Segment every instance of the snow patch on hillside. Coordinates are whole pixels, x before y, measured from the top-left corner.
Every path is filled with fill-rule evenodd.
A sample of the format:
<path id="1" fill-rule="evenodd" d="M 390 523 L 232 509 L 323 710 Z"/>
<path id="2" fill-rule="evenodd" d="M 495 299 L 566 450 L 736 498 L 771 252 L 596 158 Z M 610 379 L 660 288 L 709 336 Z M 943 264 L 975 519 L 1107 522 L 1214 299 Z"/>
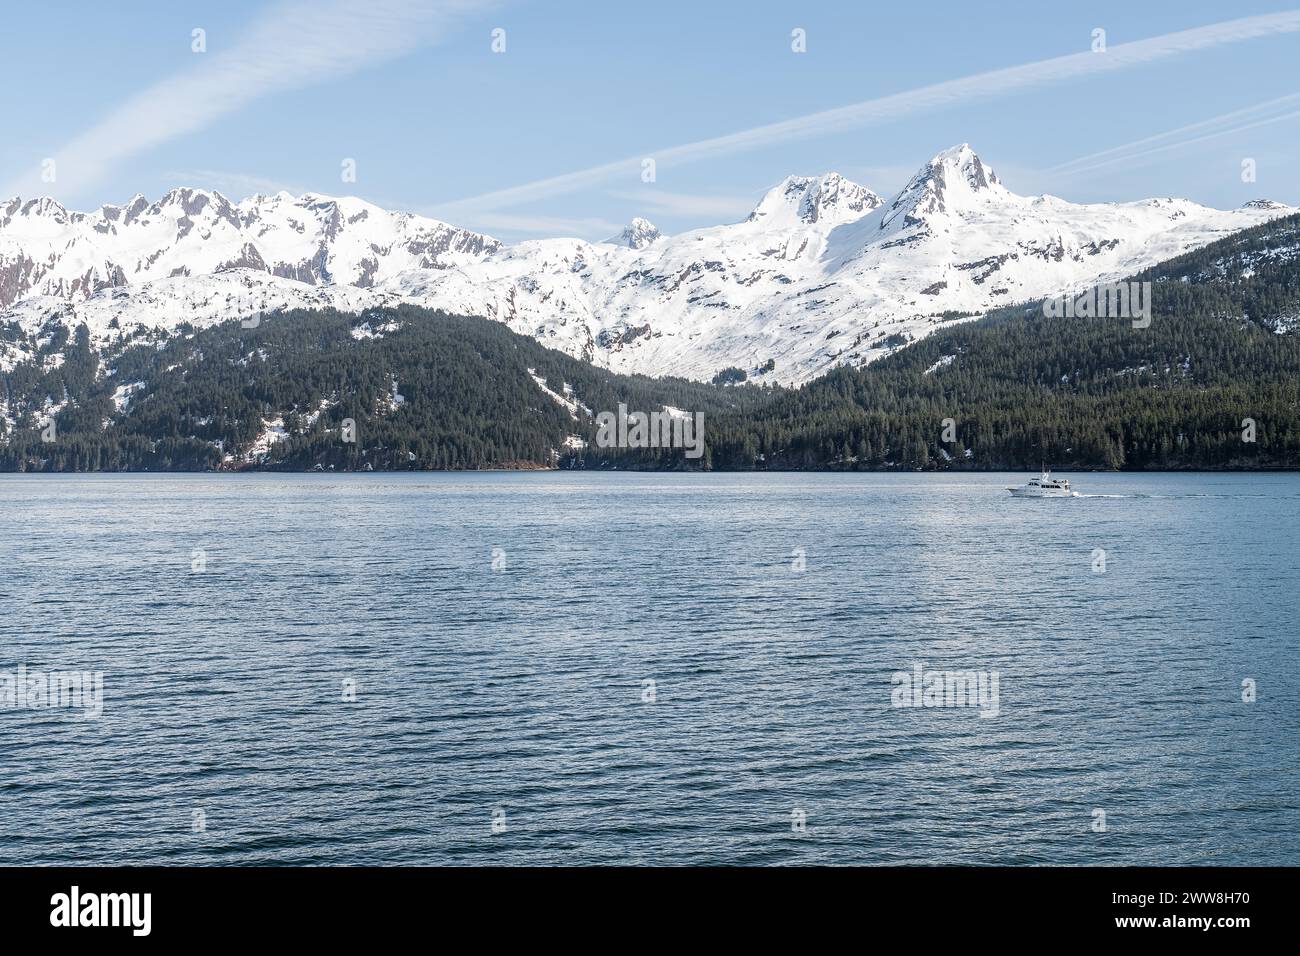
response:
<path id="1" fill-rule="evenodd" d="M 120 385 L 116 387 L 111 397 L 118 412 L 123 413 L 128 410 L 133 394 L 140 389 L 145 387 L 145 383 L 140 381 Z"/>
<path id="2" fill-rule="evenodd" d="M 288 439 L 289 435 L 285 428 L 285 422 L 283 416 L 278 416 L 272 420 L 263 419 L 263 429 L 251 444 L 245 456 L 245 460 L 252 461 L 264 458 L 270 454 L 273 446 Z"/>
<path id="3" fill-rule="evenodd" d="M 542 392 L 552 399 L 557 404 L 565 408 L 574 420 L 578 420 L 578 414 L 579 404 L 570 397 L 572 390 L 566 383 L 563 387 L 566 394 L 557 393 L 548 386 L 545 378 L 536 374 L 535 369 L 529 368 L 528 373 Z M 586 410 L 589 416 L 591 410 Z"/>

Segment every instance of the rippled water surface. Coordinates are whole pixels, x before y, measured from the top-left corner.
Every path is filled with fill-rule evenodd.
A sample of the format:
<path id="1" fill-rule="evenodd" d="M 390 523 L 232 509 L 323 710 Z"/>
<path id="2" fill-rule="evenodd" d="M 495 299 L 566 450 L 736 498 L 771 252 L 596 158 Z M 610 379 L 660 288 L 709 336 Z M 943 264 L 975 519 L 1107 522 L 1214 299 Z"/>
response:
<path id="1" fill-rule="evenodd" d="M 6 863 L 457 863 L 913 863 L 1300 864 L 1300 697 L 1296 654 L 1300 572 L 1300 475 L 1070 475 L 1085 497 L 1062 501 L 1012 500 L 1003 488 L 1025 475 L 673 475 L 559 474 L 0 476 L 0 671 L 102 671 L 103 717 L 90 721 L 72 710 L 0 705 L 0 846 Z M 998 672 L 998 715 L 970 707 L 894 708 L 892 674 L 928 669 Z M 1258 700 L 1242 701 L 1245 680 L 1256 682 Z"/>

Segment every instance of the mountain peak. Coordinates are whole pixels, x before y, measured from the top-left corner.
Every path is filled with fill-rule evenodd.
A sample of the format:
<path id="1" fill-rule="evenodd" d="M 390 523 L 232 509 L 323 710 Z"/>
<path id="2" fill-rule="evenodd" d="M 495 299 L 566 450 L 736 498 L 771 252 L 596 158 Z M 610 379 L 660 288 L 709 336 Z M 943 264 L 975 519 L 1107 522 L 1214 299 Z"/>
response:
<path id="1" fill-rule="evenodd" d="M 1241 209 L 1277 210 L 1287 208 L 1284 204 L 1265 198 L 1258 198 L 1250 201 L 1242 205 Z"/>
<path id="2" fill-rule="evenodd" d="M 800 218 L 807 222 L 816 222 L 828 216 L 838 219 L 861 215 L 881 205 L 883 201 L 871 190 L 847 179 L 835 172 L 830 172 L 812 181 L 804 192 L 800 204 Z"/>
<path id="3" fill-rule="evenodd" d="M 835 172 L 828 172 L 818 177 L 790 176 L 767 192 L 749 217 L 749 221 L 755 222 L 774 216 L 785 218 L 793 211 L 800 221 L 811 224 L 826 220 L 838 222 L 857 218 L 882 204 L 881 198 L 868 188 L 852 181 Z"/>
<path id="4" fill-rule="evenodd" d="M 52 197 L 45 196 L 29 200 L 21 205 L 20 214 L 26 216 L 49 216 L 58 221 L 66 220 L 68 213 L 64 206 Z"/>
<path id="5" fill-rule="evenodd" d="M 212 207 L 218 215 L 231 216 L 231 204 L 220 192 L 188 187 L 174 187 L 166 192 L 159 200 L 149 207 L 150 211 L 155 214 L 166 208 L 173 207 L 178 208 L 186 216 L 194 216 L 206 207 Z M 137 201 L 133 199 L 132 206 Z"/>
<path id="6" fill-rule="evenodd" d="M 914 177 L 910 185 L 928 181 L 937 184 L 939 192 L 964 184 L 969 191 L 975 192 L 1001 186 L 1000 181 L 992 169 L 986 165 L 968 144 L 962 143 L 937 153 Z"/>
<path id="7" fill-rule="evenodd" d="M 618 245 L 637 250 L 644 248 L 663 236 L 654 224 L 641 217 L 634 217 L 619 235 L 606 239 L 605 243 Z"/>
<path id="8" fill-rule="evenodd" d="M 983 204 L 992 198 L 1010 195 L 991 168 L 986 165 L 967 143 L 963 143 L 939 152 L 920 169 L 892 202 L 888 213 L 882 218 L 881 229 L 887 228 L 901 217 L 905 223 L 914 223 L 938 215 L 961 212 Z"/>

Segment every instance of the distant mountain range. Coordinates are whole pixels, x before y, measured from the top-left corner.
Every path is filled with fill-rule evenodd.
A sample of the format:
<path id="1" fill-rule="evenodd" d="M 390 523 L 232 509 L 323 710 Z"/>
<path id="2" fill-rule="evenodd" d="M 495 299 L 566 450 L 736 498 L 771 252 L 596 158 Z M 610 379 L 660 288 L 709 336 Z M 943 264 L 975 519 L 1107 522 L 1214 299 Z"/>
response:
<path id="1" fill-rule="evenodd" d="M 1035 469 L 1044 457 L 1061 468 L 1230 469 L 1300 468 L 1300 214 L 1257 225 L 1124 279 L 1149 284 L 1152 321 L 1145 326 L 1104 316 L 1052 318 L 1039 301 L 998 309 L 975 321 L 950 323 L 862 368 L 841 367 L 796 389 L 617 374 L 543 345 L 492 320 L 450 315 L 407 304 L 354 312 L 315 307 L 197 327 L 118 329 L 109 340 L 94 342 L 87 328 L 52 320 L 34 329 L 0 320 L 0 470 L 39 471 L 269 469 L 371 470 L 582 467 L 592 469 Z M 600 415 L 623 406 L 638 412 L 703 416 L 704 456 L 691 460 L 677 447 L 612 447 L 598 436 Z"/>
<path id="2" fill-rule="evenodd" d="M 512 245 L 429 218 L 387 211 L 358 199 L 282 193 L 232 202 L 215 192 L 176 188 L 152 204 L 142 197 L 90 213 L 70 212 L 51 199 L 0 201 L 0 319 L 34 332 L 54 318 L 67 329 L 85 323 L 93 344 L 115 341 L 121 333 L 207 325 L 260 312 L 332 308 L 347 312 L 409 304 L 496 320 L 549 346 L 619 372 L 707 379 L 735 367 L 757 380 L 800 385 L 839 366 L 863 366 L 952 323 L 1004 306 L 1120 277 L 1294 210 L 1262 199 L 1232 211 L 1217 211 L 1180 198 L 1079 206 L 1051 196 L 1025 197 L 1011 193 L 967 145 L 943 151 L 925 164 L 899 193 L 888 200 L 836 174 L 788 178 L 768 192 L 744 221 L 666 237 L 642 218 L 605 242 L 549 238 Z M 0 344 L 0 370 L 24 360 L 22 344 Z"/>

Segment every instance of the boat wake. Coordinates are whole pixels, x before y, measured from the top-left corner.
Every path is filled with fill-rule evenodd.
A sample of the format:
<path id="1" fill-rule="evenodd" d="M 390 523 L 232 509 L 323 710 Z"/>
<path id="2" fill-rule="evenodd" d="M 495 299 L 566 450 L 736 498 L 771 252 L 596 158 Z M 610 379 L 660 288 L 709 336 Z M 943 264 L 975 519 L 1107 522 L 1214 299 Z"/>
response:
<path id="1" fill-rule="evenodd" d="M 1177 495 L 1173 494 L 1116 494 L 1084 493 L 1074 492 L 1072 497 L 1107 499 L 1231 499 L 1258 498 L 1269 498 L 1274 496 L 1259 494 L 1206 494 L 1202 493 Z"/>

